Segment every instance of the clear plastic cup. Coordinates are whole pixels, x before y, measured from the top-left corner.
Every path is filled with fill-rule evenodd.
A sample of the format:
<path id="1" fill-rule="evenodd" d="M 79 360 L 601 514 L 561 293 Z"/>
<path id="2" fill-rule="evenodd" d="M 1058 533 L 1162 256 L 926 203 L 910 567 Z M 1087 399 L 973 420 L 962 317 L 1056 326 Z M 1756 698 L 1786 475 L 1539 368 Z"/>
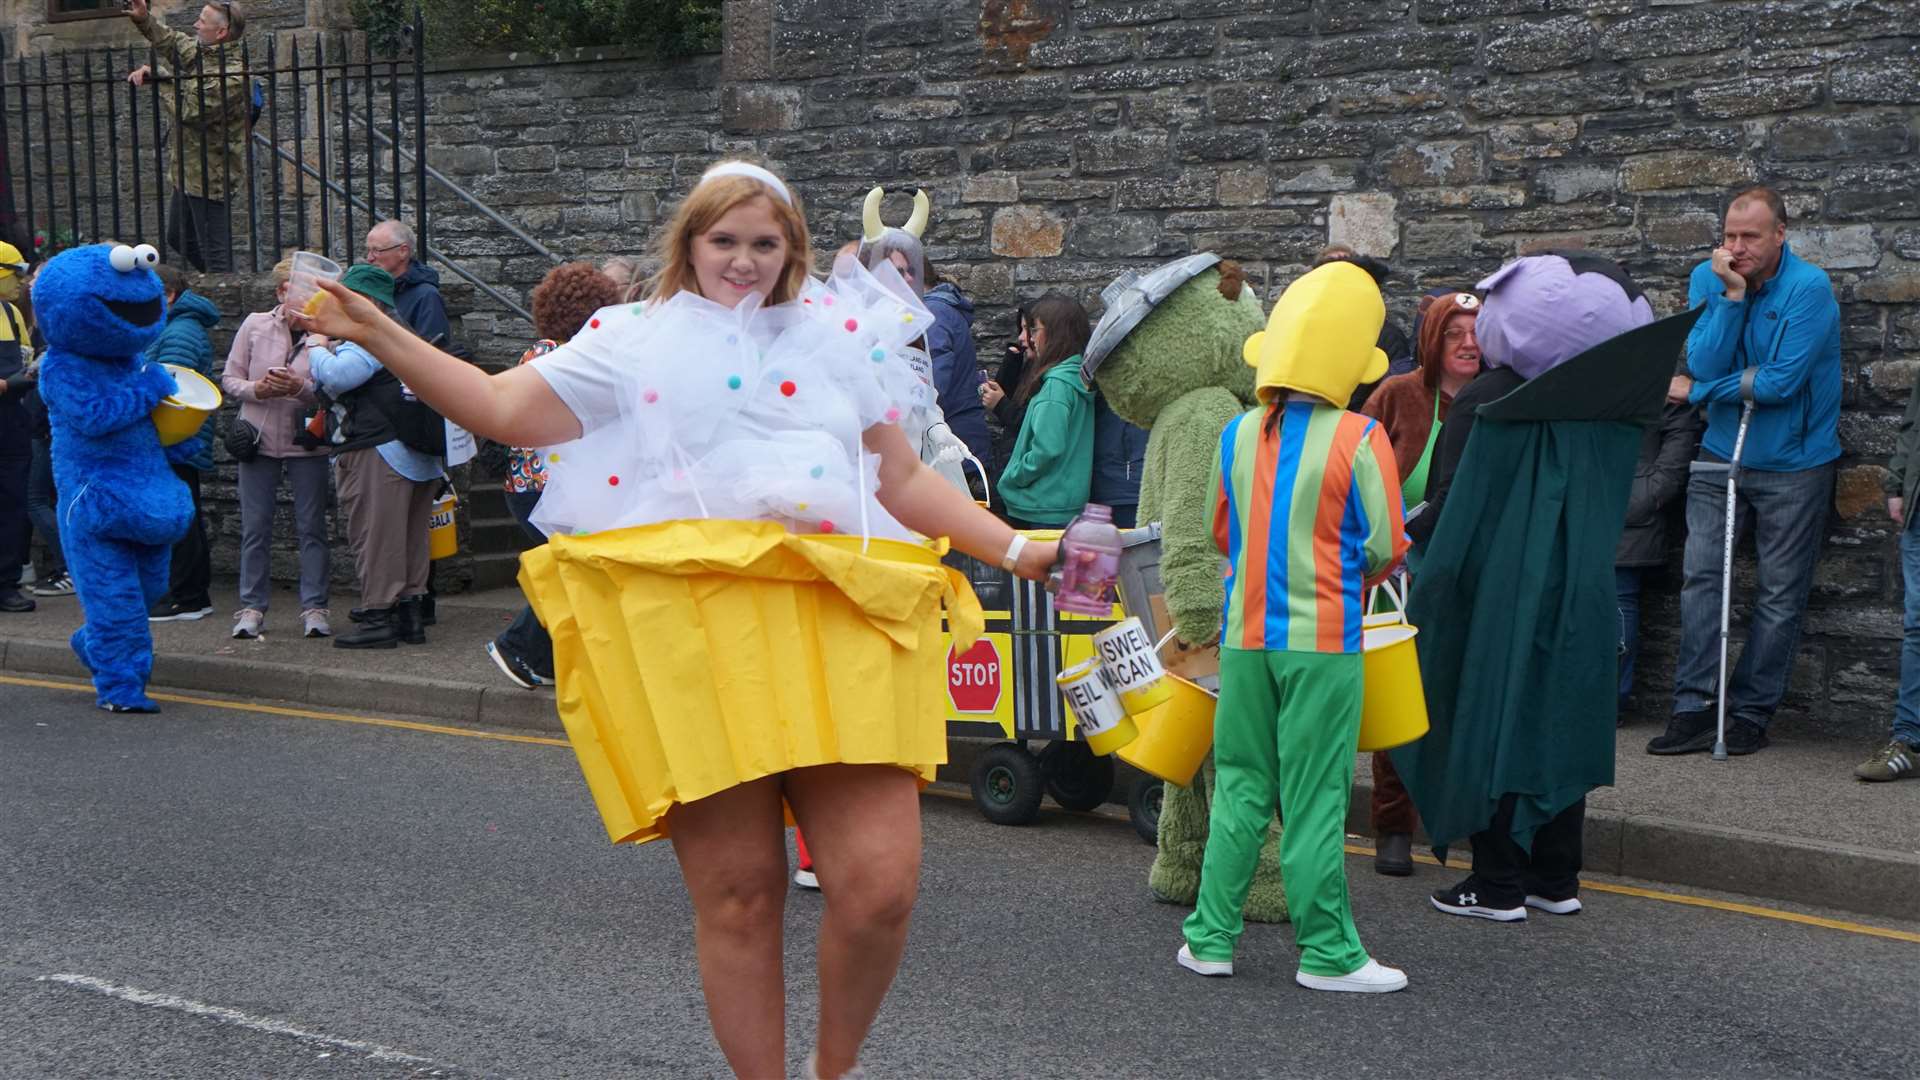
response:
<path id="1" fill-rule="evenodd" d="M 297 251 L 293 254 L 286 305 L 289 310 L 311 314 L 319 305 L 319 298 L 325 296 L 316 283 L 320 279 L 336 281 L 342 277 L 343 267 L 322 255 L 305 251 Z"/>

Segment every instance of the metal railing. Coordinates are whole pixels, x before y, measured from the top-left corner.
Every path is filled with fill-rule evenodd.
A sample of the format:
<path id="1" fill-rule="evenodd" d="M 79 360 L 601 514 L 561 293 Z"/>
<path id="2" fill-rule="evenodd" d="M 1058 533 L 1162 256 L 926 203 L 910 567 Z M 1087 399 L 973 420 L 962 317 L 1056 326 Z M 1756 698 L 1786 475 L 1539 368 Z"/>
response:
<path id="1" fill-rule="evenodd" d="M 349 209 L 356 207 L 368 213 L 370 221 L 374 217 L 372 208 L 340 184 L 324 176 L 315 168 L 283 148 L 274 146 L 265 137 L 255 134 L 254 141 L 285 162 L 294 166 L 304 175 L 314 178 L 322 187 L 345 203 Z M 528 310 L 487 283 L 454 259 L 422 242 L 422 253 L 425 257 L 439 262 L 499 304 L 530 323 L 534 320 Z M 523 239 L 557 263 L 562 260 L 522 233 Z M 476 203 L 480 208 L 491 214 L 490 209 Z"/>
<path id="2" fill-rule="evenodd" d="M 6 142 L 17 214 L 39 251 L 116 238 L 159 239 L 198 270 L 261 269 L 293 246 L 342 255 L 357 241 L 355 213 L 407 219 L 424 249 L 430 236 L 424 162 L 416 153 L 411 169 L 402 164 L 398 143 L 410 136 L 418 146 L 425 131 L 424 75 L 418 45 L 423 28 L 416 17 L 411 55 L 386 58 L 355 54 L 356 39 L 343 34 L 267 38 L 263 52 L 246 41 L 201 47 L 199 61 L 176 69 L 174 54 L 158 46 L 93 49 L 0 62 L 0 141 Z M 277 167 L 282 153 L 260 158 L 255 148 L 262 143 L 287 151 L 335 184 L 306 185 L 307 170 Z M 385 168 L 371 138 L 356 134 L 350 115 L 362 129 L 380 129 L 392 151 Z M 127 76 L 141 66 L 151 73 L 138 85 Z"/>

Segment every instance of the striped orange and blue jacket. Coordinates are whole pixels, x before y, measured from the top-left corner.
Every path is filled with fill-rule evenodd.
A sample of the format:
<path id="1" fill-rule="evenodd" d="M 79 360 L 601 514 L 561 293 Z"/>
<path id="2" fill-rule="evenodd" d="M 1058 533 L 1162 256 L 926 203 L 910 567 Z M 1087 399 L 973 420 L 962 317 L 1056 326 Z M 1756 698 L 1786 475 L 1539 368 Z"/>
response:
<path id="1" fill-rule="evenodd" d="M 1396 462 L 1384 429 L 1374 419 L 1310 401 L 1281 401 L 1273 425 L 1266 423 L 1272 409 L 1255 409 L 1236 418 L 1223 430 L 1213 476 L 1214 536 L 1229 563 L 1221 645 L 1226 648 L 1348 653 L 1362 650 L 1363 592 L 1388 574 L 1408 550 Z"/>

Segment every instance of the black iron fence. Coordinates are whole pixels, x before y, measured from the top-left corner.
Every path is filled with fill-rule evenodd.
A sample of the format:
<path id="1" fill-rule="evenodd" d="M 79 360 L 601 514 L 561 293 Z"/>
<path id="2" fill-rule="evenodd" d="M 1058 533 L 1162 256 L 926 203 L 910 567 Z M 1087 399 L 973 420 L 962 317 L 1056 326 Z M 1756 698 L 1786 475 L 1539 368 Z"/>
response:
<path id="1" fill-rule="evenodd" d="M 24 58 L 0 65 L 0 168 L 5 168 L 15 231 L 42 255 L 66 246 L 112 239 L 164 242 L 198 269 L 260 271 L 295 247 L 351 258 L 365 230 L 381 218 L 399 218 L 413 227 L 420 252 L 429 246 L 424 75 L 418 17 L 405 55 L 375 57 L 359 34 L 327 33 L 268 37 L 260 50 L 249 42 L 207 47 L 203 63 L 164 77 L 173 67 L 155 47 L 103 48 Z M 219 125 L 234 106 L 236 77 L 246 85 L 240 150 L 230 155 L 214 137 L 184 138 L 185 118 L 212 116 Z M 127 76 L 142 65 L 157 74 L 136 85 Z M 179 195 L 197 196 L 200 202 L 183 207 Z"/>

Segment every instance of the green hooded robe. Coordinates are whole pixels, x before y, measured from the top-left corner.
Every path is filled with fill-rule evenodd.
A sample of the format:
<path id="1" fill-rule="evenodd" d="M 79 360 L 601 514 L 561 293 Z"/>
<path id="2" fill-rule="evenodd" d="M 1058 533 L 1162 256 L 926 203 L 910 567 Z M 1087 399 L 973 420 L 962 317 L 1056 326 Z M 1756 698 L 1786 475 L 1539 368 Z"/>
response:
<path id="1" fill-rule="evenodd" d="M 1659 421 L 1668 381 L 1697 309 L 1619 334 L 1480 408 L 1409 600 L 1431 729 L 1424 738 L 1391 753 L 1437 851 L 1488 826 L 1503 794 L 1518 794 L 1511 835 L 1525 849 L 1537 829 L 1592 790 L 1613 783 L 1619 624 L 1612 558 L 1624 521 L 1643 429 Z"/>

